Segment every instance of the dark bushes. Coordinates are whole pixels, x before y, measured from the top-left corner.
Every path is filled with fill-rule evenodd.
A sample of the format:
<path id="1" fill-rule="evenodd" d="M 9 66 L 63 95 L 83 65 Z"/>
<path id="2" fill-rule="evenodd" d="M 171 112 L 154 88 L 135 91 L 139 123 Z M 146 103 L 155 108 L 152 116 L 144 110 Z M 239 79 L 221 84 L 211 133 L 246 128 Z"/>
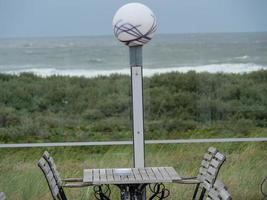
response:
<path id="1" fill-rule="evenodd" d="M 31 140 L 54 140 L 79 140 L 79 137 L 88 140 L 92 137 L 101 138 L 104 134 L 107 139 L 109 134 L 111 139 L 113 134 L 122 135 L 131 131 L 131 123 L 130 118 L 131 114 L 130 77 L 121 75 L 113 75 L 109 77 L 100 77 L 89 79 L 85 78 L 52 76 L 47 78 L 42 78 L 27 73 L 17 76 L 0 74 L 0 139 L 6 141 L 33 137 Z M 171 73 L 159 75 L 144 79 L 145 117 L 145 129 L 150 138 L 161 133 L 170 133 L 174 134 L 193 131 L 211 127 L 221 133 L 234 134 L 246 134 L 257 128 L 266 128 L 267 124 L 267 70 L 245 74 L 214 74 L 189 72 L 185 74 L 179 73 Z"/>

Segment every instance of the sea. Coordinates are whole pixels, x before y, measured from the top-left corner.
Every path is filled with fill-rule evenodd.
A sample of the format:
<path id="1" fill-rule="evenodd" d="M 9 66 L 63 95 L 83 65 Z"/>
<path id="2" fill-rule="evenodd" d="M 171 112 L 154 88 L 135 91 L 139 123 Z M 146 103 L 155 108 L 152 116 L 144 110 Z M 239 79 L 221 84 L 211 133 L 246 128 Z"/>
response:
<path id="1" fill-rule="evenodd" d="M 129 51 L 128 47 L 119 42 L 114 36 L 86 36 L 81 37 L 17 38 L 10 38 L 0 39 L 0 73 L 16 74 L 17 75 L 24 72 L 31 72 L 39 76 L 45 77 L 55 75 L 93 77 L 100 76 L 108 76 L 112 74 L 130 74 L 129 59 Z M 147 44 L 143 48 L 143 62 L 144 76 L 152 76 L 156 74 L 171 72 L 180 72 L 185 73 L 189 71 L 217 73 L 246 73 L 263 69 L 267 69 L 267 32 L 256 32 L 254 33 L 206 33 L 184 34 L 158 34 Z"/>

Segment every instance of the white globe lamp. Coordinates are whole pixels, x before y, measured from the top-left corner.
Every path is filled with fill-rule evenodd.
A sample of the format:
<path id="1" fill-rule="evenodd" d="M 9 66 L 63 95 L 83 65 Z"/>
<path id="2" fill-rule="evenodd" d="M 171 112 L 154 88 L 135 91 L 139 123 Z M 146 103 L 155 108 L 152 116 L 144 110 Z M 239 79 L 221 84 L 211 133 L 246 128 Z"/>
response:
<path id="1" fill-rule="evenodd" d="M 122 42 L 128 46 L 138 46 L 143 45 L 151 40 L 155 31 L 156 31 L 157 25 L 155 16 L 151 9 L 144 5 L 140 3 L 130 3 L 121 7 L 116 13 L 113 19 L 113 26 L 114 34 L 118 40 Z"/>
<path id="2" fill-rule="evenodd" d="M 156 20 L 154 13 L 146 6 L 140 3 L 129 3 L 119 8 L 114 17 L 112 25 L 113 25 L 114 34 L 118 40 L 125 44 L 129 46 L 130 60 L 131 72 L 132 106 L 132 112 L 133 140 L 133 159 L 135 168 L 140 168 L 145 167 L 145 155 L 144 134 L 144 130 L 143 87 L 142 50 L 142 46 L 151 40 L 155 32 L 157 27 Z M 139 194 L 141 194 L 141 198 L 136 198 L 144 200 L 146 199 L 146 194 L 145 189 L 133 188 L 126 191 L 136 190 L 137 189 Z"/>

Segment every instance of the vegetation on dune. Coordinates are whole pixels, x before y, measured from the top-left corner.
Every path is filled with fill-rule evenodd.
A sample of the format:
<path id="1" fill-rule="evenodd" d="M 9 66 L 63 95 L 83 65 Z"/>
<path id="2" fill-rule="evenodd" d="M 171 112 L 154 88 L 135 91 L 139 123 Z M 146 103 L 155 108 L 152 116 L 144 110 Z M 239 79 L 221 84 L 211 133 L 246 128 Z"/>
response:
<path id="1" fill-rule="evenodd" d="M 109 77 L 100 76 L 95 78 L 71 77 L 54 76 L 45 78 L 38 77 L 32 74 L 25 73 L 19 76 L 0 74 L 0 141 L 5 142 L 74 141 L 108 140 L 131 139 L 131 128 L 130 111 L 131 107 L 130 88 L 130 77 L 122 75 L 113 75 Z M 254 135 L 266 135 L 267 117 L 267 69 L 247 74 L 197 73 L 192 71 L 185 74 L 181 73 L 172 73 L 157 75 L 144 79 L 145 119 L 146 139 L 166 138 L 187 138 L 192 136 L 197 137 L 225 136 L 229 137 L 246 136 L 253 132 Z"/>

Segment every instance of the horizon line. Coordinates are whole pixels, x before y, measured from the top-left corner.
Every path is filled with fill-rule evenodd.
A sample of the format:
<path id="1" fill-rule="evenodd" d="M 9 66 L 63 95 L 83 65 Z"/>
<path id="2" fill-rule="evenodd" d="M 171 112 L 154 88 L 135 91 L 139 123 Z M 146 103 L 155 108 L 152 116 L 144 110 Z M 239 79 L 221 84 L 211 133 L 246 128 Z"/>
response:
<path id="1" fill-rule="evenodd" d="M 4 37 L 0 36 L 0 40 L 11 39 L 32 39 L 51 38 L 67 38 L 86 37 L 112 37 L 115 35 L 111 34 L 91 34 L 93 35 L 87 34 L 89 35 L 57 35 L 51 36 L 53 35 L 41 36 L 42 35 L 38 36 L 12 36 Z M 229 32 L 231 31 L 219 32 L 221 31 L 215 32 L 217 31 L 211 32 L 185 32 L 169 33 L 165 33 L 163 32 L 155 34 L 155 38 L 156 37 L 159 35 L 184 35 L 189 34 L 187 35 L 194 34 L 229 34 L 248 33 L 267 33 L 267 30 L 263 30 L 264 31 L 235 31 Z"/>

